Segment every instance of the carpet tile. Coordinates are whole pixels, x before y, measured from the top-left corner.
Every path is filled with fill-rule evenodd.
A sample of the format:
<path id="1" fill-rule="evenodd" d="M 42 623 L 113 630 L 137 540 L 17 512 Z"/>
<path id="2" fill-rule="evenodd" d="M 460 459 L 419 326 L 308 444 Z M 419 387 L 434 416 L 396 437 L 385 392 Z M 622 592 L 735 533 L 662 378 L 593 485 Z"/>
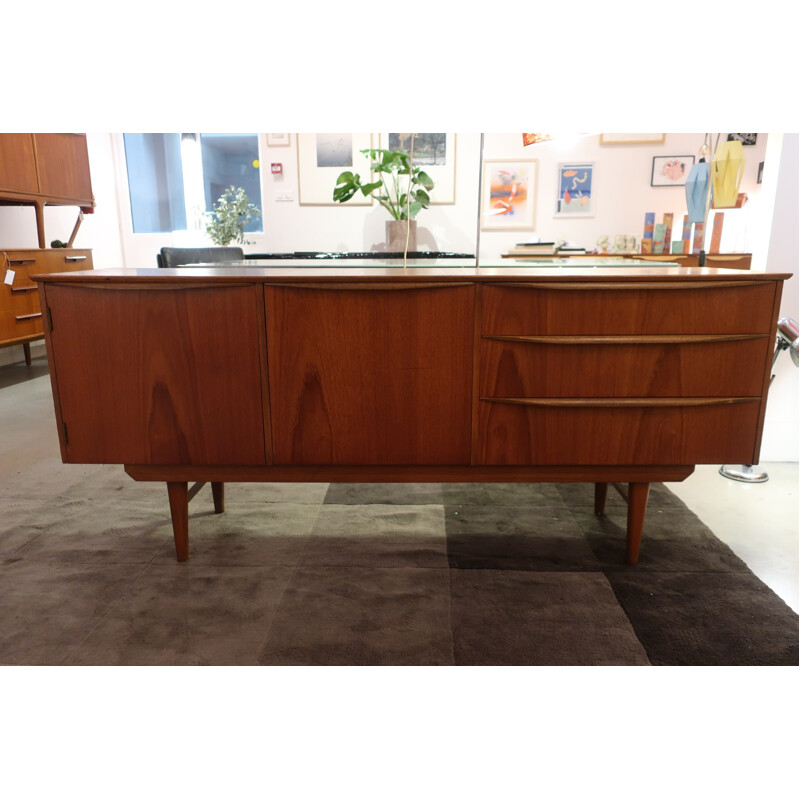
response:
<path id="1" fill-rule="evenodd" d="M 610 488 L 605 516 L 595 517 L 592 484 L 228 484 L 225 513 L 214 514 L 210 487 L 203 488 L 189 506 L 189 562 L 176 562 L 165 486 L 133 482 L 119 467 L 77 466 L 44 460 L 0 484 L 0 665 L 564 665 L 798 665 L 798 616 L 663 485 L 652 486 L 638 566 L 625 565 L 625 503 Z"/>

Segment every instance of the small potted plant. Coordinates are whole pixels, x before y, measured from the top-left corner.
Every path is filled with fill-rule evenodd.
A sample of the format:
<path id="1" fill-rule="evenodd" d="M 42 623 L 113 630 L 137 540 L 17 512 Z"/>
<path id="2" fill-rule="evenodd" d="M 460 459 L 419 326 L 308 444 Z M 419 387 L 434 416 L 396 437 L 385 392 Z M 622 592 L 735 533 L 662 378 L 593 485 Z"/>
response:
<path id="1" fill-rule="evenodd" d="M 260 216 L 261 212 L 250 200 L 242 187 L 229 186 L 214 204 L 212 212 L 206 214 L 207 219 L 206 230 L 210 238 L 216 245 L 226 246 L 233 242 L 241 244 L 253 244 L 244 238 L 244 228 L 249 221 Z"/>
<path id="2" fill-rule="evenodd" d="M 424 208 L 428 208 L 430 204 L 429 192 L 434 188 L 434 182 L 420 167 L 412 164 L 409 155 L 403 152 L 384 149 L 367 149 L 359 151 L 371 160 L 370 169 L 377 180 L 364 184 L 359 174 L 347 170 L 338 176 L 333 192 L 333 200 L 342 203 L 347 202 L 360 191 L 364 197 L 371 196 L 388 211 L 392 219 L 386 222 L 386 233 L 387 251 L 392 252 L 405 251 L 407 241 L 409 251 L 416 251 L 416 215 Z M 401 176 L 408 176 L 407 180 Z"/>

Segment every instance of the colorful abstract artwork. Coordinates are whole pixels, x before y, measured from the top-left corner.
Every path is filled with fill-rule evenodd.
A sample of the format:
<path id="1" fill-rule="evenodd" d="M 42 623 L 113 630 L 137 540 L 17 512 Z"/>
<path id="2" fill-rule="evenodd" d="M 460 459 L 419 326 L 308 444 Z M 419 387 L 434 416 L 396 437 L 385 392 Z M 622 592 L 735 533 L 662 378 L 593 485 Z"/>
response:
<path id="1" fill-rule="evenodd" d="M 594 191 L 594 163 L 563 163 L 558 165 L 558 193 L 556 209 L 556 214 L 562 216 L 593 216 L 595 212 Z"/>
<path id="2" fill-rule="evenodd" d="M 484 160 L 481 225 L 482 229 L 495 230 L 533 229 L 535 220 L 535 196 L 536 160 L 516 160 L 512 161 L 492 160 Z"/>
<path id="3" fill-rule="evenodd" d="M 685 186 L 689 175 L 695 162 L 694 156 L 665 156 L 653 158 L 651 177 L 651 186 Z"/>

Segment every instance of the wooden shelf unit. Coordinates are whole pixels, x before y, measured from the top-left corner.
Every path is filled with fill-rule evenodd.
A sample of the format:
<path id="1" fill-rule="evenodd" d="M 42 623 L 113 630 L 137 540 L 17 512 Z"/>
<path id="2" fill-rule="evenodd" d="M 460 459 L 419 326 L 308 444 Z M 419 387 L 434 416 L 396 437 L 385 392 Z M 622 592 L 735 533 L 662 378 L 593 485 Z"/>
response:
<path id="1" fill-rule="evenodd" d="M 78 206 L 83 212 L 92 212 L 95 205 L 91 183 L 86 135 L 79 133 L 0 133 L 0 206 L 29 206 L 34 208 L 39 249 L 4 248 L 0 242 L 0 317 L 0 346 L 23 345 L 26 363 L 31 364 L 30 342 L 43 337 L 42 314 L 38 298 L 38 286 L 30 279 L 30 275 L 88 269 L 93 267 L 91 249 L 48 248 L 44 222 L 44 207 L 48 205 Z"/>

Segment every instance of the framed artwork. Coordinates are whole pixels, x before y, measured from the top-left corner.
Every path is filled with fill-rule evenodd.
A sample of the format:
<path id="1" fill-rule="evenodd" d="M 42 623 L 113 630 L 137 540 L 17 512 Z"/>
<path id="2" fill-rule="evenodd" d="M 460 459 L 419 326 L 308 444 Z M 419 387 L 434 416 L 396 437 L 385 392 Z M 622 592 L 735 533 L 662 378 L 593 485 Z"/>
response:
<path id="1" fill-rule="evenodd" d="M 535 222 L 535 193 L 537 161 L 532 159 L 518 159 L 514 160 L 484 160 L 481 195 L 481 230 L 514 230 L 533 229 Z"/>
<path id="2" fill-rule="evenodd" d="M 300 205 L 341 205 L 333 200 L 333 191 L 337 178 L 343 171 L 350 170 L 361 175 L 363 182 L 368 182 L 371 178 L 369 167 L 370 161 L 359 150 L 371 148 L 371 134 L 343 133 L 297 133 L 298 175 L 298 201 Z M 372 197 L 363 197 L 360 192 L 349 201 L 347 205 L 372 205 Z"/>
<path id="3" fill-rule="evenodd" d="M 651 178 L 651 186 L 685 186 L 688 175 L 695 161 L 695 156 L 664 156 L 653 158 Z"/>
<path id="4" fill-rule="evenodd" d="M 571 217 L 593 217 L 595 213 L 594 178 L 594 163 L 576 162 L 558 164 L 556 210 L 556 216 Z"/>
<path id="5" fill-rule="evenodd" d="M 600 144 L 617 144 L 640 143 L 662 143 L 665 139 L 665 133 L 602 133 L 600 136 Z"/>
<path id="6" fill-rule="evenodd" d="M 455 204 L 456 133 L 414 133 L 413 163 L 418 165 L 430 176 L 434 183 L 434 189 L 430 192 L 431 204 Z M 410 149 L 411 133 L 380 133 L 378 147 L 382 149 L 397 150 L 408 153 Z"/>
<path id="7" fill-rule="evenodd" d="M 270 146 L 289 146 L 291 133 L 267 133 L 267 144 Z"/>

